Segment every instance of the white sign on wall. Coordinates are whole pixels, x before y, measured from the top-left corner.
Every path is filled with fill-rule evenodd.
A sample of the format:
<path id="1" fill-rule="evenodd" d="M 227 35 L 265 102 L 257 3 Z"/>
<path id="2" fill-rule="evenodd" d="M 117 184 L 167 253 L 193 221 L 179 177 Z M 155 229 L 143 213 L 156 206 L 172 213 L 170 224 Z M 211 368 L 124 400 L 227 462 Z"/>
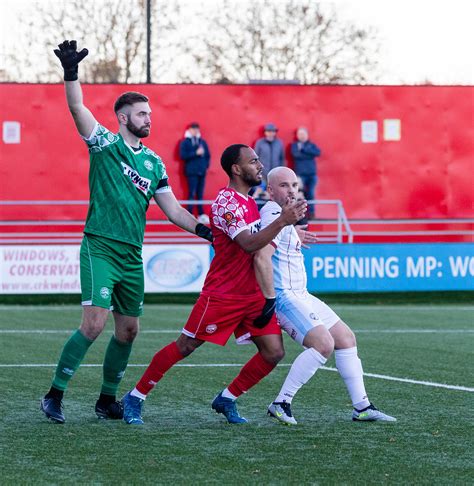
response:
<path id="1" fill-rule="evenodd" d="M 4 144 L 19 144 L 21 140 L 21 127 L 19 122 L 15 121 L 3 121 L 2 137 Z"/>
<path id="2" fill-rule="evenodd" d="M 401 123 L 400 119 L 384 119 L 383 125 L 384 139 L 386 141 L 401 141 Z"/>
<path id="3" fill-rule="evenodd" d="M 374 120 L 366 120 L 361 122 L 361 139 L 362 143 L 376 143 L 378 140 L 378 122 Z"/>

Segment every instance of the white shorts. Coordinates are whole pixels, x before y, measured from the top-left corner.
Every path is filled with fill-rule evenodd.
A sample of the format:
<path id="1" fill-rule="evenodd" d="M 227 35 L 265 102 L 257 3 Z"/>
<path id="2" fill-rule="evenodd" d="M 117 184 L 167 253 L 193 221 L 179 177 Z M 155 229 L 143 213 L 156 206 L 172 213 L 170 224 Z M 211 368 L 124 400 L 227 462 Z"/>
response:
<path id="1" fill-rule="evenodd" d="M 312 329 L 323 324 L 328 330 L 341 319 L 327 304 L 305 291 L 297 291 L 286 290 L 277 292 L 277 298 L 276 313 L 281 328 L 287 332 L 289 336 L 297 342 L 302 345 L 306 334 Z"/>

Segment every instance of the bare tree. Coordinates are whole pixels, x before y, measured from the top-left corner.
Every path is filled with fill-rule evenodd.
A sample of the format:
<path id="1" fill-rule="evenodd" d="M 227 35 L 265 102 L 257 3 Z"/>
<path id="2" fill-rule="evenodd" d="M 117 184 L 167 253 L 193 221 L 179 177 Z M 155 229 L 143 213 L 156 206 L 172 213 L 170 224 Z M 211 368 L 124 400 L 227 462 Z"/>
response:
<path id="1" fill-rule="evenodd" d="M 152 0 L 152 81 L 157 82 L 199 82 L 203 83 L 224 82 L 237 83 L 252 80 L 297 80 L 303 83 L 357 83 L 374 82 L 378 45 L 375 31 L 358 29 L 353 25 L 340 19 L 333 5 L 312 0 L 220 0 L 216 2 L 201 0 Z M 89 47 L 90 55 L 81 67 L 81 80 L 93 83 L 142 83 L 146 81 L 146 0 L 38 0 L 25 11 L 14 38 L 5 53 L 5 68 L 0 73 L 0 81 L 37 82 L 60 82 L 62 77 L 62 71 L 53 53 L 55 45 L 65 39 L 77 38 L 79 47 Z"/>
<path id="2" fill-rule="evenodd" d="M 247 82 L 251 80 L 297 80 L 303 83 L 365 83 L 369 76 L 373 82 L 376 65 L 378 45 L 375 30 L 362 30 L 339 18 L 333 5 L 312 0 L 221 0 L 216 9 L 207 12 L 206 29 L 204 33 L 196 33 L 187 40 L 188 57 L 195 62 L 190 62 L 187 70 L 181 72 L 182 79 L 187 81 L 228 82 Z"/>
<path id="3" fill-rule="evenodd" d="M 21 24 L 14 50 L 6 54 L 8 67 L 2 79 L 31 82 L 60 82 L 62 72 L 53 53 L 54 45 L 65 39 L 77 38 L 79 47 L 88 47 L 90 51 L 89 58 L 81 66 L 81 80 L 93 83 L 137 83 L 146 82 L 146 0 L 64 0 L 51 1 L 46 0 L 34 3 L 34 14 L 26 16 Z M 153 4 L 155 10 L 161 10 L 161 16 L 153 15 L 155 28 L 163 33 L 173 29 L 173 19 L 177 17 L 171 14 L 171 10 L 175 11 L 175 5 L 168 2 L 159 2 L 155 0 Z M 160 55 L 157 62 L 153 64 L 155 73 L 166 70 L 173 61 Z"/>

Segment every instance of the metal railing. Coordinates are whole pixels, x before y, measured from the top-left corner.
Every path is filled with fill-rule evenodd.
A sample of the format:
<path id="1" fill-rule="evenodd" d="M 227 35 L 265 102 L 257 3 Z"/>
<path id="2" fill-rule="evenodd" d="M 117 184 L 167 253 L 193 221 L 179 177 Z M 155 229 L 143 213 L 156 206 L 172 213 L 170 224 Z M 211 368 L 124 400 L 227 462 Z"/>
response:
<path id="1" fill-rule="evenodd" d="M 51 243 L 79 243 L 82 238 L 82 230 L 86 219 L 52 219 L 43 217 L 36 219 L 7 219 L 3 217 L 0 220 L 0 226 L 2 230 L 0 234 L 0 244 Z M 317 231 L 320 241 L 341 243 L 345 241 L 352 243 L 354 235 L 346 215 L 342 202 L 338 200 L 312 200 L 307 202 L 317 208 L 328 206 L 335 208 L 335 216 L 324 220 L 315 219 L 310 221 L 310 228 Z M 168 225 L 173 225 L 166 219 L 148 219 L 145 234 L 145 243 L 194 243 L 203 242 L 203 240 L 174 226 L 172 231 L 152 231 L 152 227 Z M 49 207 L 54 206 L 88 206 L 89 200 L 21 200 L 15 201 L 5 200 L 0 202 L 0 207 L 19 206 Z M 194 206 L 201 204 L 207 206 L 212 204 L 214 200 L 180 200 L 179 202 L 185 207 L 190 204 Z M 57 231 L 58 227 L 77 227 L 81 228 L 76 231 Z M 315 230 L 320 223 L 330 227 L 334 225 L 334 230 Z M 3 231 L 6 227 L 16 228 L 20 227 L 29 228 L 25 231 Z M 150 207 L 150 211 L 155 211 Z"/>

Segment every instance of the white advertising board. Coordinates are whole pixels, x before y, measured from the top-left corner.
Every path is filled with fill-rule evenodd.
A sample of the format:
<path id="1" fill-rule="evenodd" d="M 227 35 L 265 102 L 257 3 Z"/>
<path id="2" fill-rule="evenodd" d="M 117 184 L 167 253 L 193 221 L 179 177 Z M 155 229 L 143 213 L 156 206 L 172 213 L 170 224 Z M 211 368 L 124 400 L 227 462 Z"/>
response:
<path id="1" fill-rule="evenodd" d="M 28 246 L 19 245 L 15 246 L 0 246 L 0 293 L 5 294 L 46 294 L 69 293 L 80 293 L 79 246 L 36 245 Z"/>
<path id="2" fill-rule="evenodd" d="M 0 246 L 0 294 L 80 294 L 80 276 L 79 245 L 33 245 L 29 246 L 11 245 Z M 145 281 L 145 292 L 199 292 L 202 288 L 210 263 L 209 245 L 195 245 L 145 245 L 143 249 L 143 257 Z"/>

